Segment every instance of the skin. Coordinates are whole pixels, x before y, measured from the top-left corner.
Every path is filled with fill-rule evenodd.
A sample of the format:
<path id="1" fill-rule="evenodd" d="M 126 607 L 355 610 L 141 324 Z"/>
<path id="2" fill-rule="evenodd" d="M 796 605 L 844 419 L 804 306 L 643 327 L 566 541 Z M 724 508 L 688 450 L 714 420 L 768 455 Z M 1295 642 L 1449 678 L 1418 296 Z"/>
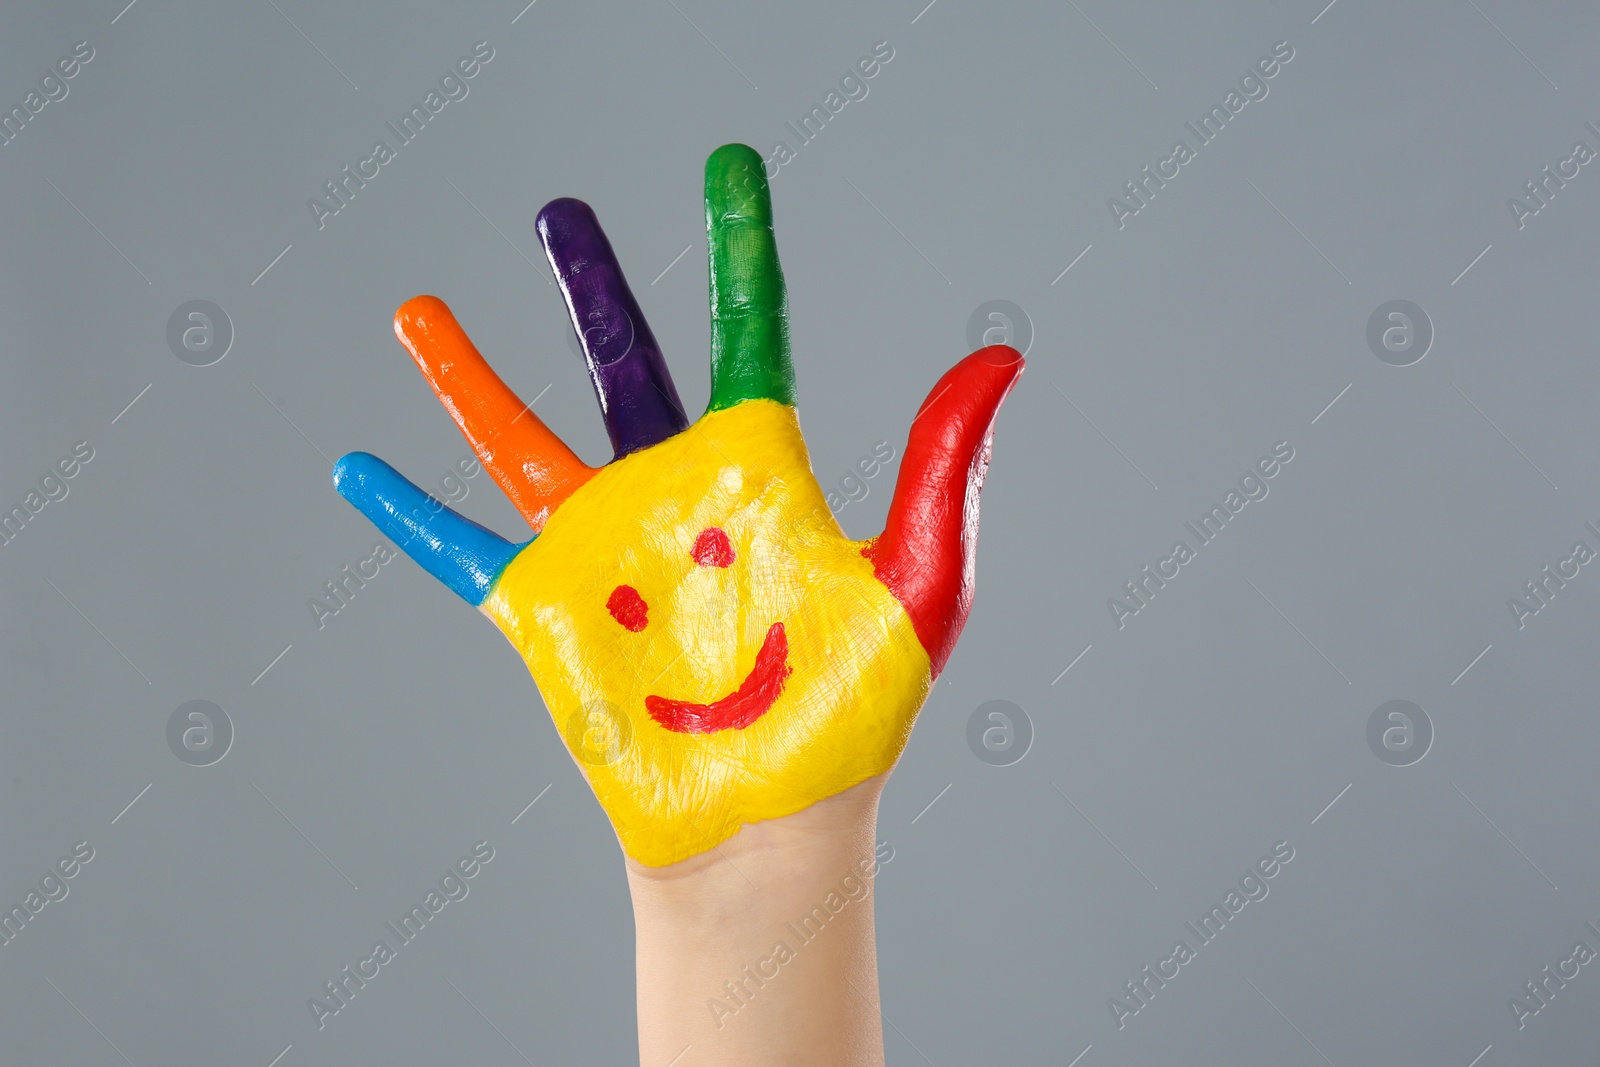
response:
<path id="1" fill-rule="evenodd" d="M 747 1067 L 751 1064 L 866 1067 L 884 1064 L 874 929 L 874 893 L 848 903 L 810 943 L 802 944 L 789 928 L 873 856 L 878 799 L 887 776 L 879 776 L 785 818 L 750 825 L 719 849 L 664 868 L 626 863 L 636 927 L 637 1006 L 641 1065 L 663 1067 L 689 1047 L 673 1067 Z M 760 987 L 747 977 L 782 939 L 797 951 Z M 725 990 L 729 981 L 744 981 L 746 1003 L 739 1005 Z M 733 1013 L 707 1008 L 713 997 Z"/>
<path id="2" fill-rule="evenodd" d="M 493 621 L 526 661 L 562 738 L 610 818 L 626 857 L 639 941 L 641 1062 L 665 1065 L 691 1045 L 690 1063 L 881 1063 L 871 885 L 877 800 L 932 683 L 950 655 L 972 603 L 979 498 L 998 408 L 1023 369 L 1020 355 L 1003 345 L 976 351 L 942 377 L 913 419 L 884 533 L 863 543 L 844 537 L 812 473 L 796 410 L 785 287 L 777 259 L 771 203 L 760 156 L 743 145 L 715 151 L 705 167 L 712 326 L 712 400 L 699 420 L 687 419 L 663 358 L 592 210 L 576 199 L 553 200 L 536 224 L 581 342 L 616 458 L 597 468 L 581 462 L 501 381 L 441 300 L 418 296 L 396 312 L 395 332 L 489 471 L 536 532 L 533 541 L 514 545 L 432 499 L 376 457 L 354 452 L 335 464 L 335 487 L 419 563 Z M 747 977 L 743 994 L 724 985 L 752 965 L 769 969 L 771 985 Z M 784 936 L 787 923 L 818 914 L 816 937 Z"/>

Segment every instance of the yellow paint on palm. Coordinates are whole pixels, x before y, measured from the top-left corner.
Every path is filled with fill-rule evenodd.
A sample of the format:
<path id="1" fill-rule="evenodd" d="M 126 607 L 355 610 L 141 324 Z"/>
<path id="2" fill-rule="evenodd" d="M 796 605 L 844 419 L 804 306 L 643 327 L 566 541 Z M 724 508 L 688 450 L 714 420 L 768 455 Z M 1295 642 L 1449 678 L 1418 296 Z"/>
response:
<path id="1" fill-rule="evenodd" d="M 539 537 L 509 564 L 481 606 L 519 649 L 630 857 L 653 867 L 679 861 L 724 841 L 748 823 L 791 814 L 894 766 L 931 681 L 930 662 L 902 605 L 875 576 L 860 543 L 845 538 L 815 482 L 794 408 L 759 398 L 707 414 L 685 432 L 603 468 L 552 515 Z M 776 698 L 742 701 L 757 717 L 746 725 L 690 732 L 661 725 L 666 703 L 726 706 L 763 681 Z M 725 531 L 734 558 L 727 566 L 699 563 L 691 551 L 705 530 Z M 621 585 L 636 590 L 643 605 L 624 615 L 607 607 Z"/>

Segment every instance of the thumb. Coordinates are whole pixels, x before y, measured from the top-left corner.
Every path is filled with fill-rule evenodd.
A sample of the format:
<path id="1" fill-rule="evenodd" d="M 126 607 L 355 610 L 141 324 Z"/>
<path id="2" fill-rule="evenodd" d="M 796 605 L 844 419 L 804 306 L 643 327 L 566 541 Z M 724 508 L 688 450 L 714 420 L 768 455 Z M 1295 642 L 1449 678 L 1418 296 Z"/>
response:
<path id="1" fill-rule="evenodd" d="M 862 553 L 873 562 L 875 573 L 905 607 L 937 677 L 952 651 L 969 613 L 974 590 L 980 490 L 990 460 L 994 422 L 1000 406 L 1022 372 L 1024 358 L 1010 346 L 996 345 L 973 352 L 941 377 L 912 422 L 884 532 Z"/>

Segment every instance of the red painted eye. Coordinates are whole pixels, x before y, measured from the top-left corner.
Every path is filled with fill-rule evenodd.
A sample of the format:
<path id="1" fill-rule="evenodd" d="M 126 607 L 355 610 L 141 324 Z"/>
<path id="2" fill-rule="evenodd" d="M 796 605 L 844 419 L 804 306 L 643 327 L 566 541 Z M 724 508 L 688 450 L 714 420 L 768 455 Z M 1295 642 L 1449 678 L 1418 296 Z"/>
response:
<path id="1" fill-rule="evenodd" d="M 648 625 L 648 606 L 637 590 L 628 585 L 620 585 L 613 590 L 607 602 L 607 608 L 618 623 L 631 632 L 640 632 Z"/>
<path id="2" fill-rule="evenodd" d="M 734 562 L 735 552 L 727 535 L 721 528 L 712 527 L 704 530 L 699 534 L 691 550 L 691 556 L 701 566 L 716 566 L 726 568 Z"/>

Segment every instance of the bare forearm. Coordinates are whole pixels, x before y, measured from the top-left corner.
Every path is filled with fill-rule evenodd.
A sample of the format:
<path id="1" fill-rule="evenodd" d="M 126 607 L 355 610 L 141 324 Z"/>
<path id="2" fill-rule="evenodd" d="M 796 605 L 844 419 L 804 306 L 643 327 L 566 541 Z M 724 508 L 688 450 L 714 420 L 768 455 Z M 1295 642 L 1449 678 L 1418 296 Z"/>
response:
<path id="1" fill-rule="evenodd" d="M 628 862 L 637 933 L 638 1015 L 642 1067 L 699 1067 L 826 1064 L 866 1067 L 883 1063 L 873 919 L 873 877 L 884 857 L 875 854 L 875 828 L 880 776 L 791 816 L 750 826 L 719 847 L 668 868 L 651 868 Z"/>

